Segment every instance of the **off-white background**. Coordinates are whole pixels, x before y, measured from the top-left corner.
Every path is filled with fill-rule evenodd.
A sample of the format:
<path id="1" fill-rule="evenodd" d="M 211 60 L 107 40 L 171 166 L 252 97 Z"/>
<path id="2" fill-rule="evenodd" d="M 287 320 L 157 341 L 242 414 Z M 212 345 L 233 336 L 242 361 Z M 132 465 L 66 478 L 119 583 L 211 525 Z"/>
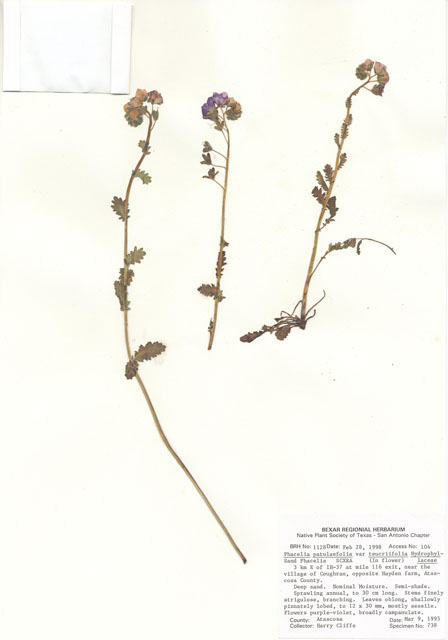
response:
<path id="1" fill-rule="evenodd" d="M 144 168 L 154 177 L 151 186 L 135 185 L 131 205 L 130 243 L 147 249 L 130 294 L 132 344 L 161 339 L 167 346 L 166 354 L 141 369 L 169 438 L 203 486 L 249 559 L 244 567 L 191 486 L 161 444 L 137 384 L 124 380 L 123 320 L 112 286 L 121 260 L 123 226 L 108 206 L 113 195 L 123 196 L 129 172 L 137 159 L 142 131 L 128 127 L 123 118 L 123 95 L 2 94 L 1 350 L 2 364 L 0 627 L 3 640 L 271 640 L 277 637 L 277 524 L 280 513 L 441 513 L 444 504 L 443 343 L 444 282 L 444 2 L 312 0 L 134 1 L 131 87 L 161 90 L 165 101 Z M 328 296 L 305 332 L 295 329 L 284 344 L 267 335 L 250 345 L 239 343 L 239 336 L 293 307 L 302 289 L 318 207 L 310 194 L 316 170 L 335 159 L 333 138 L 344 116 L 344 99 L 357 84 L 353 69 L 368 56 L 388 64 L 391 80 L 382 99 L 364 92 L 354 100 L 354 121 L 346 146 L 348 161 L 337 182 L 338 216 L 322 237 L 322 245 L 356 235 L 375 237 L 395 246 L 397 257 L 379 246 L 365 243 L 361 257 L 351 250 L 330 256 L 312 283 L 311 299 L 316 301 L 324 287 Z M 231 124 L 233 150 L 228 203 L 228 264 L 215 346 L 211 354 L 205 350 L 212 303 L 195 290 L 213 277 L 218 241 L 220 189 L 202 179 L 201 141 L 219 142 L 219 136 L 201 116 L 199 107 L 212 92 L 226 90 L 243 104 L 243 118 Z"/>

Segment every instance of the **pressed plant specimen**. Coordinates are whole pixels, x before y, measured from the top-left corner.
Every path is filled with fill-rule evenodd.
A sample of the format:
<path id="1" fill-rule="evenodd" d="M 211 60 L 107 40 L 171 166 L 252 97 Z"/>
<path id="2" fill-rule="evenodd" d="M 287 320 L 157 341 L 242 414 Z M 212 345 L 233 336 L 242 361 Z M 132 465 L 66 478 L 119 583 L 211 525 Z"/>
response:
<path id="1" fill-rule="evenodd" d="M 124 198 L 114 197 L 112 201 L 112 208 L 124 224 L 124 236 L 123 265 L 120 269 L 118 280 L 114 281 L 115 292 L 120 304 L 124 319 L 124 336 L 128 361 L 125 367 L 125 375 L 127 379 L 136 379 L 146 401 L 158 432 L 165 446 L 192 483 L 243 562 L 245 563 L 246 559 L 207 497 L 189 470 L 170 443 L 162 427 L 139 371 L 140 364 L 144 361 L 153 359 L 165 351 L 165 346 L 160 342 L 148 342 L 133 352 L 131 348 L 129 330 L 129 319 L 130 303 L 128 295 L 129 288 L 134 277 L 134 265 L 141 262 L 146 254 L 143 248 L 135 247 L 129 251 L 128 241 L 129 221 L 129 204 L 132 187 L 136 178 L 140 179 L 143 184 L 149 184 L 151 180 L 150 176 L 141 169 L 144 160 L 150 153 L 150 145 L 151 135 L 159 117 L 159 112 L 158 108 L 163 102 L 161 94 L 155 90 L 148 92 L 142 89 L 138 89 L 135 96 L 124 106 L 125 118 L 130 126 L 136 127 L 147 121 L 147 130 L 145 139 L 139 141 L 138 145 L 141 150 L 141 155 L 129 179 Z"/>
<path id="2" fill-rule="evenodd" d="M 340 242 L 330 243 L 327 249 L 316 263 L 316 259 L 320 235 L 324 228 L 334 221 L 338 208 L 336 204 L 336 197 L 332 195 L 338 173 L 347 161 L 347 154 L 343 151 L 344 143 L 348 135 L 353 119 L 351 111 L 353 98 L 359 94 L 361 90 L 365 90 L 377 96 L 382 96 L 389 77 L 386 66 L 381 63 L 367 59 L 356 68 L 355 76 L 363 82 L 349 94 L 345 102 L 346 112 L 340 132 L 335 134 L 334 139 L 337 149 L 334 167 L 329 164 L 324 165 L 323 173 L 318 170 L 316 176 L 317 184 L 311 192 L 320 206 L 317 222 L 314 233 L 311 255 L 301 297 L 290 313 L 282 311 L 272 325 L 263 325 L 260 330 L 247 333 L 239 339 L 243 342 L 251 342 L 266 333 L 274 333 L 278 340 L 284 340 L 295 326 L 305 330 L 309 320 L 316 314 L 316 307 L 325 298 L 325 291 L 320 299 L 309 307 L 308 302 L 308 297 L 311 281 L 318 268 L 331 252 L 352 248 L 359 254 L 362 242 L 366 241 L 378 243 L 386 247 L 395 253 L 394 249 L 385 243 L 371 238 L 364 238 L 352 237 Z M 300 306 L 300 314 L 295 314 Z"/>
<path id="3" fill-rule="evenodd" d="M 216 279 L 214 284 L 203 284 L 197 289 L 201 294 L 214 299 L 214 312 L 208 328 L 209 334 L 208 350 L 212 349 L 216 330 L 219 304 L 224 298 L 221 286 L 221 282 L 226 259 L 225 249 L 229 244 L 225 239 L 225 223 L 230 154 L 230 133 L 228 125 L 228 120 L 236 120 L 241 117 L 242 113 L 241 105 L 225 92 L 220 93 L 214 92 L 202 106 L 202 115 L 204 119 L 211 120 L 214 124 L 214 128 L 222 133 L 226 146 L 225 153 L 218 151 L 207 141 L 203 143 L 202 164 L 210 166 L 207 174 L 203 177 L 214 182 L 222 189 L 221 220 L 219 248 L 216 269 Z M 224 170 L 223 184 L 217 178 L 220 171 L 216 169 Z"/>

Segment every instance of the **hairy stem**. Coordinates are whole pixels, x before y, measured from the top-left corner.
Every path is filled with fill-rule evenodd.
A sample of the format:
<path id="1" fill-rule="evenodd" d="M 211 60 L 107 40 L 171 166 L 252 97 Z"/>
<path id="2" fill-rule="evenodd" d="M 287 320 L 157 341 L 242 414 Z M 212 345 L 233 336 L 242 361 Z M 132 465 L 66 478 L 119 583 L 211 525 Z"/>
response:
<path id="1" fill-rule="evenodd" d="M 135 376 L 149 408 L 157 430 L 161 439 L 168 451 L 188 477 L 226 536 L 234 549 L 244 563 L 248 562 L 236 543 L 204 492 L 199 485 L 192 474 L 170 443 L 162 427 L 144 383 L 138 371 Z M 128 252 L 128 207 L 131 190 L 136 171 L 140 168 L 146 154 L 143 152 L 130 178 L 126 191 L 124 210 L 124 275 L 123 282 L 127 282 L 128 265 L 126 259 Z M 129 333 L 128 312 L 125 307 L 124 312 L 124 330 L 126 349 L 129 360 L 133 360 L 130 344 Z M 150 113 L 148 129 L 144 148 L 148 148 L 154 121 L 152 113 Z M 126 287 L 126 301 L 127 299 L 127 285 Z"/>
<path id="2" fill-rule="evenodd" d="M 226 245 L 224 237 L 225 227 L 225 215 L 228 178 L 230 154 L 230 134 L 224 115 L 223 117 L 223 122 L 227 135 L 223 134 L 227 144 L 227 148 L 225 168 L 225 177 L 223 189 L 221 219 L 221 232 L 217 265 L 216 294 L 217 296 L 214 302 L 214 310 L 208 345 L 208 350 L 211 350 L 213 345 L 217 322 L 219 301 L 218 297 L 219 293 L 223 267 L 224 250 Z"/>
<path id="3" fill-rule="evenodd" d="M 308 312 L 307 305 L 307 301 L 309 289 L 312 277 L 315 271 L 314 266 L 318 247 L 319 235 L 322 229 L 322 224 L 328 202 L 331 196 L 338 172 L 340 159 L 345 139 L 341 137 L 340 142 L 338 145 L 338 149 L 334 168 L 333 177 L 330 183 L 324 199 L 316 227 L 314 233 L 314 241 L 311 256 L 303 290 L 302 297 L 301 318 L 303 322 L 306 322 L 306 317 Z M 349 119 L 351 107 L 351 99 L 364 87 L 371 81 L 371 74 L 368 79 L 351 93 L 348 98 L 345 118 L 344 123 L 349 127 Z"/>

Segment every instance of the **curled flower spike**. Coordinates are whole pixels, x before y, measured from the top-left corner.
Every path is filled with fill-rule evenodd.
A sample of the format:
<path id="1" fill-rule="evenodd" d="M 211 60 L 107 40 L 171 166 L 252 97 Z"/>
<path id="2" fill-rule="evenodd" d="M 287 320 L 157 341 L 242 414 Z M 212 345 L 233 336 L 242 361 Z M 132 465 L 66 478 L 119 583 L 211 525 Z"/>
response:
<path id="1" fill-rule="evenodd" d="M 144 116 L 149 113 L 145 102 L 154 105 L 159 105 L 163 103 L 163 99 L 160 93 L 154 90 L 148 93 L 145 89 L 137 89 L 136 94 L 129 102 L 124 105 L 125 118 L 130 126 L 136 127 L 142 124 Z"/>
<path id="2" fill-rule="evenodd" d="M 379 62 L 375 62 L 374 68 L 376 75 L 377 73 L 377 78 L 380 83 L 386 84 L 389 80 L 389 74 L 388 74 L 386 65 L 383 64 Z"/>
<path id="3" fill-rule="evenodd" d="M 372 93 L 382 96 L 384 91 L 385 86 L 389 80 L 389 75 L 387 71 L 386 65 L 379 62 L 375 62 L 374 69 L 378 82 L 378 83 L 374 85 L 372 89 Z"/>
<path id="4" fill-rule="evenodd" d="M 361 80 L 363 80 L 367 78 L 372 68 L 374 63 L 371 59 L 367 59 L 357 67 L 355 73 L 356 77 L 360 79 Z"/>
<path id="5" fill-rule="evenodd" d="M 357 67 L 355 73 L 356 77 L 362 80 L 369 78 L 370 82 L 377 82 L 370 90 L 375 95 L 383 96 L 385 86 L 390 79 L 388 74 L 386 65 L 377 61 L 373 62 L 371 59 L 367 59 Z"/>
<path id="6" fill-rule="evenodd" d="M 374 95 L 377 95 L 382 96 L 384 91 L 384 85 L 379 83 L 373 86 L 371 90 Z"/>

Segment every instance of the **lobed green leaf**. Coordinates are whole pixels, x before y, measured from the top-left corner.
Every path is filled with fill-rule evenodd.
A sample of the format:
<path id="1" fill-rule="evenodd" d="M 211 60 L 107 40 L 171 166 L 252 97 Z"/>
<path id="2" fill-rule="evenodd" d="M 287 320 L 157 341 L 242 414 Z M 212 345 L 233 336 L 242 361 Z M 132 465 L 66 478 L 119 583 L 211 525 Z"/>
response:
<path id="1" fill-rule="evenodd" d="M 222 291 L 215 286 L 217 285 L 209 284 L 203 284 L 197 289 L 201 294 L 207 297 L 211 297 L 221 302 L 224 298 Z"/>
<path id="2" fill-rule="evenodd" d="M 328 211 L 329 209 L 330 214 L 330 218 L 334 218 L 338 209 L 336 206 L 336 198 L 337 197 L 333 196 L 328 199 L 327 206 Z"/>
<path id="3" fill-rule="evenodd" d="M 149 148 L 150 150 L 150 147 L 146 140 L 140 140 L 138 144 L 142 151 L 145 155 L 149 155 L 150 153 Z"/>
<path id="4" fill-rule="evenodd" d="M 125 270 L 124 268 L 120 268 L 120 282 L 126 286 L 129 286 L 131 283 L 134 275 L 134 271 L 133 270 L 128 268 L 127 270 L 126 277 L 126 283 L 125 280 Z"/>
<path id="5" fill-rule="evenodd" d="M 128 379 L 132 379 L 136 374 L 137 373 L 139 364 L 135 360 L 131 360 L 127 362 L 125 369 L 125 377 Z"/>
<path id="6" fill-rule="evenodd" d="M 128 265 L 139 263 L 141 262 L 146 254 L 146 253 L 143 248 L 140 248 L 134 247 L 134 249 L 129 252 L 126 256 L 125 260 Z"/>
<path id="7" fill-rule="evenodd" d="M 144 185 L 145 184 L 149 184 L 151 181 L 151 177 L 144 171 L 140 169 L 132 172 L 133 177 L 136 177 L 141 179 Z"/>
<path id="8" fill-rule="evenodd" d="M 328 187 L 322 174 L 320 171 L 317 171 L 316 176 L 317 181 L 320 186 L 326 191 L 328 191 Z"/>
<path id="9" fill-rule="evenodd" d="M 332 182 L 334 175 L 333 169 L 330 164 L 326 164 L 324 168 L 324 173 L 327 180 L 330 184 Z"/>
<path id="10" fill-rule="evenodd" d="M 119 281 L 114 282 L 115 293 L 119 300 L 120 304 L 120 311 L 126 311 L 130 310 L 129 302 L 127 298 L 127 291 L 126 287 L 123 283 Z"/>
<path id="11" fill-rule="evenodd" d="M 152 359 L 163 353 L 166 349 L 165 345 L 159 342 L 149 342 L 145 344 L 147 345 L 142 345 L 135 351 L 134 358 L 136 361 L 141 362 Z"/>
<path id="12" fill-rule="evenodd" d="M 314 196 L 321 205 L 323 205 L 325 200 L 325 195 L 321 189 L 315 186 L 311 192 L 313 196 Z"/>
<path id="13" fill-rule="evenodd" d="M 338 165 L 338 169 L 341 169 L 344 165 L 345 164 L 347 159 L 347 155 L 346 153 L 342 153 L 340 157 L 339 163 Z"/>
<path id="14" fill-rule="evenodd" d="M 112 199 L 112 202 L 111 207 L 116 214 L 117 214 L 120 219 L 124 221 L 126 219 L 125 210 L 125 200 L 116 196 Z M 127 215 L 129 218 L 129 206 L 127 209 Z"/>

